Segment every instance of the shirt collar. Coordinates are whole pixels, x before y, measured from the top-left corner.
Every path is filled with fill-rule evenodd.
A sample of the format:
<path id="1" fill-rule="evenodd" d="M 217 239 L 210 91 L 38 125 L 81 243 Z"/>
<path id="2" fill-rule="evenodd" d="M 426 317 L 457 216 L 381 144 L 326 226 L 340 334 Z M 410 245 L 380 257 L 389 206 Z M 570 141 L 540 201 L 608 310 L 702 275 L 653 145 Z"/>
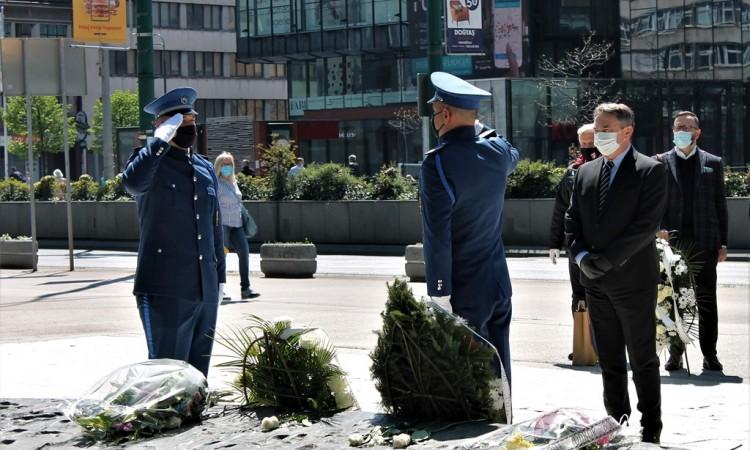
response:
<path id="1" fill-rule="evenodd" d="M 476 138 L 476 133 L 475 129 L 473 125 L 469 126 L 460 126 L 451 130 L 440 137 L 439 140 L 440 143 L 445 143 L 460 140 L 472 139 L 472 140 Z"/>
<path id="2" fill-rule="evenodd" d="M 679 149 L 675 147 L 675 151 L 676 155 L 684 160 L 690 159 L 689 158 L 696 154 L 698 148 L 696 144 L 688 155 L 686 155 Z"/>
<path id="3" fill-rule="evenodd" d="M 622 153 L 613 160 L 612 160 L 614 167 L 615 168 L 619 168 L 626 155 L 628 155 L 629 154 L 632 147 Z M 604 157 L 605 161 L 607 161 L 606 157 L 605 159 Z"/>

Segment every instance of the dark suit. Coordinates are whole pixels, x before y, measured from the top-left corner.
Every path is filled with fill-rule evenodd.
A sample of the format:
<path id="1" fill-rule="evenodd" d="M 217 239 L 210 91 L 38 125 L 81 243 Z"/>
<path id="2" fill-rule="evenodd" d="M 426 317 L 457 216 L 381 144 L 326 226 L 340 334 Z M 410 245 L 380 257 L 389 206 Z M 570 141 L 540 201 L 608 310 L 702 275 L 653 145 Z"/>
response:
<path id="1" fill-rule="evenodd" d="M 599 158 L 580 167 L 576 178 L 570 207 L 566 214 L 566 236 L 571 257 L 586 251 L 598 257 L 597 264 L 605 273 L 601 278 L 591 279 L 581 272 L 581 282 L 586 288 L 587 301 L 597 343 L 604 387 L 604 403 L 608 414 L 618 420 L 631 413 L 627 384 L 626 348 L 628 353 L 639 401 L 637 407 L 642 414 L 641 423 L 644 429 L 661 429 L 659 358 L 656 353 L 655 336 L 655 313 L 657 285 L 659 280 L 658 256 L 655 246 L 655 234 L 658 230 L 665 201 L 666 173 L 662 165 L 631 147 L 626 153 L 610 185 L 607 201 L 600 213 L 599 208 L 599 176 L 606 158 Z"/>
<path id="2" fill-rule="evenodd" d="M 680 248 L 689 249 L 691 259 L 701 265 L 701 269 L 695 274 L 696 292 L 699 315 L 699 339 L 702 352 L 705 357 L 715 357 L 718 334 L 718 317 L 716 291 L 718 252 L 722 245 L 726 246 L 728 238 L 728 222 L 727 205 L 724 187 L 724 172 L 722 162 L 720 158 L 700 149 L 688 159 L 694 172 L 691 177 L 684 177 L 692 180 L 692 186 L 683 186 L 688 180 L 683 180 L 678 166 L 686 162 L 678 160 L 677 148 L 654 157 L 668 168 L 667 199 L 666 209 L 660 228 L 673 232 L 676 239 L 673 243 Z M 684 346 L 677 346 L 669 350 L 673 355 L 678 356 L 684 351 Z M 692 217 L 687 217 L 682 213 L 686 210 L 692 210 Z M 684 189 L 689 189 L 686 196 Z M 693 204 L 686 204 L 686 200 Z"/>

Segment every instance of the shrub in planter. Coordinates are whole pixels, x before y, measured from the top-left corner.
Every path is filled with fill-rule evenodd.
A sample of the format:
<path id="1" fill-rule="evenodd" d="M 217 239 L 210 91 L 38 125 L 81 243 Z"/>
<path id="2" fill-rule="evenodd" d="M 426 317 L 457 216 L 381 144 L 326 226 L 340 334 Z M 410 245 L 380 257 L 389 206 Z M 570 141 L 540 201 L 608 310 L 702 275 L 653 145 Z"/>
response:
<path id="1" fill-rule="evenodd" d="M 405 177 L 400 174 L 397 168 L 384 166 L 372 179 L 372 199 L 379 200 L 409 200 L 416 199 L 418 190 L 416 182 Z"/>
<path id="2" fill-rule="evenodd" d="M 132 200 L 133 196 L 126 191 L 122 183 L 122 173 L 116 175 L 114 179 L 107 180 L 104 186 L 97 192 L 97 200 L 104 201 L 109 201 Z"/>
<path id="3" fill-rule="evenodd" d="M 367 181 L 361 178 L 354 177 L 356 178 L 347 186 L 344 198 L 344 200 L 368 200 L 372 199 L 372 185 Z"/>
<path id="4" fill-rule="evenodd" d="M 287 174 L 289 169 L 295 162 L 295 145 L 293 141 L 281 141 L 277 140 L 277 136 L 273 136 L 273 141 L 270 146 L 258 145 L 258 148 L 261 152 L 262 165 L 266 168 L 269 184 L 271 188 L 270 200 L 280 200 L 286 197 L 288 187 L 287 184 Z"/>
<path id="5" fill-rule="evenodd" d="M 14 179 L 8 179 L 4 180 L 0 180 L 0 201 L 29 201 L 29 191 L 28 184 Z"/>
<path id="6" fill-rule="evenodd" d="M 239 173 L 235 175 L 237 183 L 242 195 L 243 200 L 267 200 L 271 198 L 272 190 L 270 179 L 266 177 L 252 177 Z"/>
<path id="7" fill-rule="evenodd" d="M 34 189 L 35 199 L 42 201 L 61 200 L 64 198 L 65 184 L 57 179 L 55 176 L 49 175 L 43 177 L 34 184 Z"/>
<path id="8" fill-rule="evenodd" d="M 561 167 L 556 167 L 552 162 L 534 161 L 524 159 L 519 162 L 514 172 L 508 177 L 507 188 L 507 198 L 549 198 L 554 197 L 555 190 L 565 172 L 565 168 Z"/>
<path id="9" fill-rule="evenodd" d="M 82 174 L 79 179 L 71 184 L 71 198 L 75 201 L 92 201 L 96 200 L 99 189 L 99 187 L 95 180 L 90 175 Z"/>
<path id="10" fill-rule="evenodd" d="M 745 197 L 750 195 L 750 179 L 748 178 L 750 170 L 750 166 L 748 166 L 745 171 L 735 171 L 729 168 L 725 169 L 725 195 L 728 197 Z"/>
<path id="11" fill-rule="evenodd" d="M 293 200 L 311 200 L 326 201 L 345 200 L 347 191 L 350 186 L 358 184 L 360 180 L 353 176 L 348 168 L 340 164 L 332 163 L 319 164 L 313 163 L 306 167 L 305 169 L 289 180 L 289 193 L 287 198 Z"/>

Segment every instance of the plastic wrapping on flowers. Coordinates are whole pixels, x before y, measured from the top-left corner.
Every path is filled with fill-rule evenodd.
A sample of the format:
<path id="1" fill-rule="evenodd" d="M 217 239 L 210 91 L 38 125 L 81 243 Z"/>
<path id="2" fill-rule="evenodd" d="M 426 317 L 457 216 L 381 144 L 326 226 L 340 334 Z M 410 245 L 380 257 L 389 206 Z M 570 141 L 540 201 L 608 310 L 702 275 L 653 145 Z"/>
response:
<path id="1" fill-rule="evenodd" d="M 388 286 L 388 298 L 383 314 L 383 328 L 379 331 L 377 344 L 371 355 L 372 365 L 370 370 L 384 407 L 390 413 L 400 417 L 428 420 L 450 420 L 485 419 L 498 423 L 507 423 L 510 416 L 510 392 L 503 389 L 503 380 L 497 378 L 491 364 L 495 351 L 477 340 L 470 329 L 449 314 L 438 313 L 424 303 L 416 300 L 412 291 L 403 280 L 395 280 L 393 284 Z"/>
<path id="2" fill-rule="evenodd" d="M 250 326 L 234 330 L 230 333 L 217 333 L 217 342 L 231 352 L 230 359 L 218 365 L 238 372 L 233 386 L 239 395 L 240 401 L 246 406 L 274 406 L 293 411 L 305 411 L 317 415 L 327 415 L 356 405 L 344 372 L 339 367 L 333 346 L 325 332 L 316 328 L 294 328 L 291 319 L 267 321 L 259 317 L 250 315 Z"/>
<path id="3" fill-rule="evenodd" d="M 150 436 L 166 430 L 180 427 L 184 423 L 199 419 L 206 405 L 207 393 L 207 381 L 201 372 L 185 362 L 168 359 L 157 359 L 125 366 L 114 371 L 103 378 L 81 397 L 68 405 L 65 412 L 68 417 L 82 427 L 85 433 L 98 440 L 116 439 L 126 437 Z"/>

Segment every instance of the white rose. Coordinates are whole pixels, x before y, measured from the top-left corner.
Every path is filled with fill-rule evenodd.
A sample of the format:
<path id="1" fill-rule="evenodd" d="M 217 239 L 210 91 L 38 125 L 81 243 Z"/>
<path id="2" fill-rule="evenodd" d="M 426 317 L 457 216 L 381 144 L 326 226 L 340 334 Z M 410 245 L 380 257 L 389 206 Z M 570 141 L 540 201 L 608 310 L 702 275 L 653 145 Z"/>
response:
<path id="1" fill-rule="evenodd" d="M 405 448 L 409 446 L 411 442 L 411 438 L 409 434 L 402 433 L 393 437 L 393 448 L 397 449 L 401 449 Z"/>
<path id="2" fill-rule="evenodd" d="M 262 419 L 261 428 L 263 432 L 273 431 L 279 427 L 279 419 L 275 416 L 271 416 L 269 417 L 265 417 Z"/>
<path id="3" fill-rule="evenodd" d="M 665 332 L 666 334 L 666 327 L 660 324 L 656 326 L 656 333 L 659 335 L 663 335 Z"/>
<path id="4" fill-rule="evenodd" d="M 348 442 L 349 446 L 356 447 L 357 447 L 363 444 L 364 440 L 364 438 L 362 434 L 357 433 L 353 433 L 348 436 Z"/>

